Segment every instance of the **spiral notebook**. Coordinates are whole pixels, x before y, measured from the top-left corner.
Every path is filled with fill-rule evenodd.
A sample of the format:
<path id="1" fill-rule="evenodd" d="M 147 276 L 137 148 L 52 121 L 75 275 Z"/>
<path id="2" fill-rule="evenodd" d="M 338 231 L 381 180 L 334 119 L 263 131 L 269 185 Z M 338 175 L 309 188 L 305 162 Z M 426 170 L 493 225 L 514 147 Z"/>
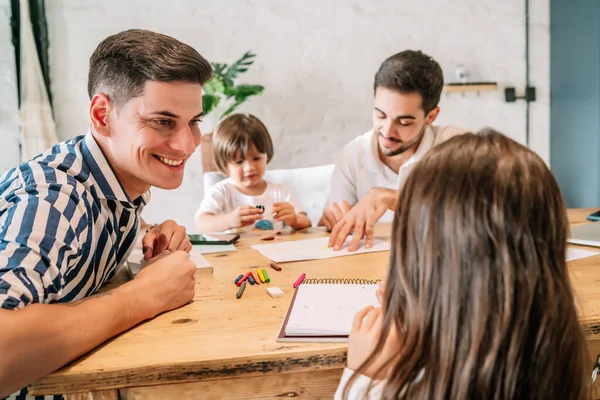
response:
<path id="1" fill-rule="evenodd" d="M 295 291 L 277 338 L 278 342 L 347 342 L 353 320 L 357 312 L 369 305 L 380 306 L 376 294 L 379 280 L 349 279 L 306 279 Z"/>

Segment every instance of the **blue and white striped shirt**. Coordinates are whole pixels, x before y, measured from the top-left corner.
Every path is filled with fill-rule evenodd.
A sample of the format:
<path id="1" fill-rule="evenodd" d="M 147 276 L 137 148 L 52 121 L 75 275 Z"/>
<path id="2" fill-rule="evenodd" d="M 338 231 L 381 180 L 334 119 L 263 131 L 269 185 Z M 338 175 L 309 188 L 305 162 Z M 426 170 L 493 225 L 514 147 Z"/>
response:
<path id="1" fill-rule="evenodd" d="M 0 307 L 6 309 L 18 309 L 33 303 L 69 302 L 89 296 L 97 291 L 101 285 L 110 279 L 132 250 L 140 227 L 140 213 L 150 197 L 149 192 L 132 201 L 126 194 L 92 134 L 88 133 L 57 145 L 40 155 L 5 173 L 0 179 Z M 34 399 L 23 392 L 12 395 L 8 399 Z"/>

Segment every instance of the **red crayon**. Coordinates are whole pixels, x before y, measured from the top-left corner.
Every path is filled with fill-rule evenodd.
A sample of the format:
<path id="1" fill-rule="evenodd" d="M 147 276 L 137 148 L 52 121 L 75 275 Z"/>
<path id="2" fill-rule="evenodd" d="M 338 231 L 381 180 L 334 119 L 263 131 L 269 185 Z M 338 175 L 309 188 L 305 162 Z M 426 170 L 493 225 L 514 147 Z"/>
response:
<path id="1" fill-rule="evenodd" d="M 236 284 L 238 287 L 242 285 L 243 282 L 247 280 L 248 276 L 252 275 L 251 274 L 251 272 L 249 272 L 245 274 Z"/>
<path id="2" fill-rule="evenodd" d="M 304 273 L 303 272 L 295 282 L 294 281 L 293 287 L 296 288 L 302 283 L 305 278 L 306 274 Z"/>

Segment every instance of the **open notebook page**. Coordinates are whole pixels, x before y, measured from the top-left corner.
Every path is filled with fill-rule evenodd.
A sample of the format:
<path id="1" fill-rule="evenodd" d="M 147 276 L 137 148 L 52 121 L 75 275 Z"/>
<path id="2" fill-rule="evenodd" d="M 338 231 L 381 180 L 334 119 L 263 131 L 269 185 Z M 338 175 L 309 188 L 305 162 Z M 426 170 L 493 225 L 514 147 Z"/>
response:
<path id="1" fill-rule="evenodd" d="M 367 285 L 349 284 L 303 284 L 298 287 L 293 307 L 285 330 L 286 336 L 326 336 L 349 335 L 354 317 L 358 311 L 369 305 L 379 306 L 376 294 L 378 285 L 371 284 Z"/>

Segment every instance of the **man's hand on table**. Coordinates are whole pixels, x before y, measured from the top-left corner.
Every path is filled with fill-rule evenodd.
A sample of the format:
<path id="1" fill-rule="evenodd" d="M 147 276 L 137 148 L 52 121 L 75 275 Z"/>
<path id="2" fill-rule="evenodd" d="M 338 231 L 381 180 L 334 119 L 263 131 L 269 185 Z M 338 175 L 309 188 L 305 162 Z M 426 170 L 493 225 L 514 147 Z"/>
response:
<path id="1" fill-rule="evenodd" d="M 135 288 L 135 293 L 140 295 L 139 299 L 144 303 L 145 318 L 151 318 L 160 313 L 174 309 L 189 303 L 195 295 L 195 277 L 196 265 L 190 258 L 186 251 L 179 250 L 172 252 L 165 252 L 151 260 L 136 276 L 130 284 Z"/>
<path id="2" fill-rule="evenodd" d="M 347 201 L 343 200 L 341 201 L 331 203 L 324 211 L 320 223 L 326 227 L 327 231 L 331 232 L 333 228 L 338 222 L 342 220 L 347 213 L 353 208 Z"/>
<path id="3" fill-rule="evenodd" d="M 348 212 L 342 218 L 332 229 L 329 242 L 329 247 L 333 247 L 336 251 L 341 249 L 348 236 L 353 233 L 353 236 L 347 251 L 353 251 L 357 249 L 360 241 L 364 236 L 365 240 L 365 248 L 371 248 L 373 240 L 373 229 L 378 220 L 384 215 L 388 208 L 394 208 L 397 202 L 398 192 L 386 189 L 376 188 L 370 191 Z"/>
<path id="4" fill-rule="evenodd" d="M 161 224 L 153 227 L 146 233 L 143 239 L 143 248 L 144 260 L 148 260 L 163 253 L 167 250 L 171 252 L 182 250 L 188 253 L 192 250 L 192 245 L 187 235 L 185 227 L 178 225 L 174 220 L 167 220 Z"/>

